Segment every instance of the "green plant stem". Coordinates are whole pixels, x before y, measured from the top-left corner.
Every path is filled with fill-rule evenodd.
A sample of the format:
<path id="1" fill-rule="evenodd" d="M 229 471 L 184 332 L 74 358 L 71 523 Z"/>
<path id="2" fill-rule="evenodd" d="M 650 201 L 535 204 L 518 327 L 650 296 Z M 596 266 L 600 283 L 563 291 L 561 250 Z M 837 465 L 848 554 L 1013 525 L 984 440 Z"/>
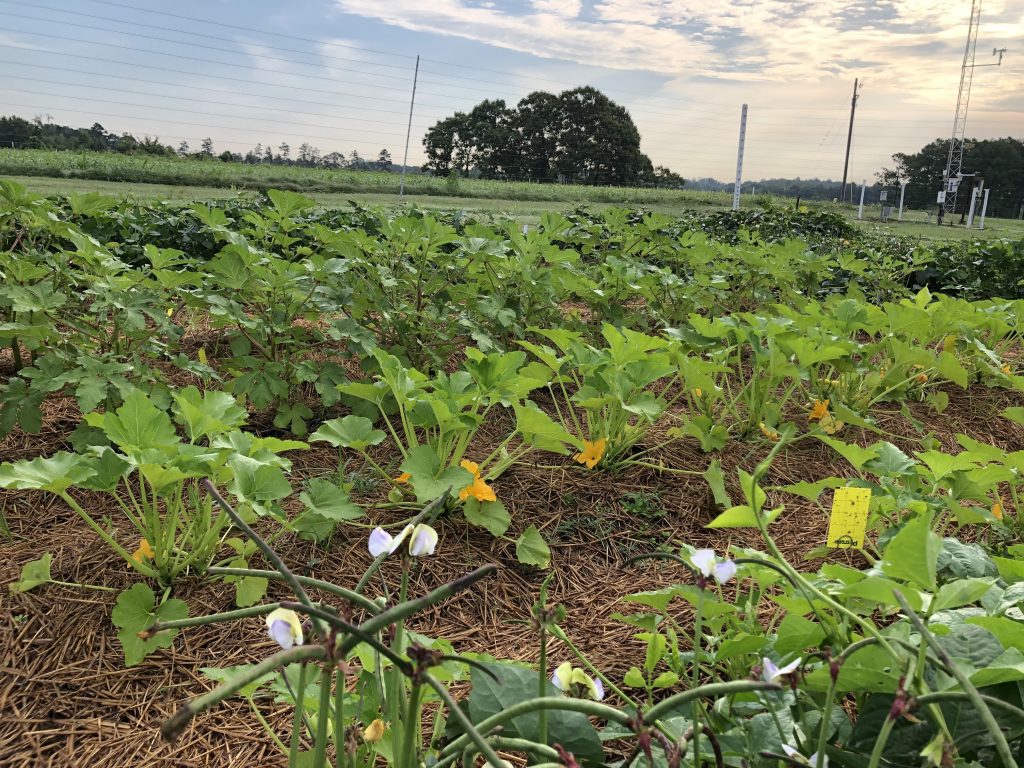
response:
<path id="1" fill-rule="evenodd" d="M 821 715 L 821 723 L 815 753 L 817 755 L 814 768 L 825 768 L 826 743 L 831 729 L 831 713 L 837 688 L 838 680 L 838 673 L 833 680 L 830 677 L 830 683 L 824 703 Z"/>
<path id="2" fill-rule="evenodd" d="M 702 628 L 705 593 L 704 589 L 700 589 L 695 610 L 694 627 L 693 656 L 692 681 L 691 685 L 692 689 L 698 689 L 700 682 L 700 670 L 703 626 Z M 700 754 L 699 745 L 701 728 L 700 723 L 700 698 L 694 698 L 691 707 L 691 720 L 693 731 L 693 760 L 694 768 L 700 768 Z"/>
<path id="3" fill-rule="evenodd" d="M 325 768 L 326 762 L 326 748 L 328 737 L 328 726 L 330 719 L 330 707 L 332 688 L 332 681 L 334 677 L 334 666 L 325 664 L 321 670 L 320 679 L 320 695 L 313 755 L 313 768 Z"/>
<path id="4" fill-rule="evenodd" d="M 296 766 L 303 722 L 306 675 L 306 661 L 301 661 L 300 665 L 298 685 L 298 689 L 294 692 L 295 708 L 289 752 L 289 766 Z M 286 678 L 286 669 L 282 668 L 281 675 Z"/>
<path id="5" fill-rule="evenodd" d="M 620 689 L 612 680 L 604 675 L 583 653 L 569 638 L 565 632 L 556 625 L 551 626 L 551 634 L 556 637 L 569 648 L 594 676 L 602 680 L 603 684 L 628 704 L 633 707 L 639 709 L 640 704 L 627 694 Z"/>
<path id="6" fill-rule="evenodd" d="M 887 716 L 876 738 L 869 761 L 868 768 L 878 768 L 887 742 L 896 721 L 892 718 Z"/>
<path id="7" fill-rule="evenodd" d="M 203 484 L 207 492 L 215 501 L 229 516 L 234 524 L 262 551 L 269 561 L 289 585 L 299 602 L 308 607 L 312 607 L 312 602 L 300 583 L 288 568 L 280 557 L 237 513 L 220 494 L 209 479 L 204 479 Z M 315 625 L 322 632 L 323 628 Z"/>
<path id="8" fill-rule="evenodd" d="M 405 720 L 403 724 L 403 745 L 400 753 L 399 764 L 400 768 L 415 768 L 418 764 L 417 747 L 416 743 L 420 720 L 419 704 L 421 685 L 414 677 L 408 699 Z"/>
<path id="9" fill-rule="evenodd" d="M 988 706 L 977 689 L 940 644 L 936 643 L 933 636 L 924 623 L 910 606 L 901 592 L 895 588 L 892 593 L 904 612 L 921 635 L 922 642 L 933 649 L 938 656 L 947 666 L 951 675 L 955 678 L 969 699 L 979 715 L 995 745 L 996 750 L 1005 768 L 1017 768 L 1018 764 L 1014 758 L 1003 732 Z M 944 721 L 940 720 L 947 738 L 952 738 L 945 726 Z"/>
<path id="10" fill-rule="evenodd" d="M 75 588 L 88 589 L 100 591 L 113 592 L 119 591 L 118 589 L 101 585 L 86 584 L 54 580 L 52 579 L 47 583 L 61 586 L 65 586 Z"/>
<path id="11" fill-rule="evenodd" d="M 500 768 L 502 761 L 494 750 L 487 742 L 482 733 L 491 729 L 475 726 L 451 695 L 445 686 L 427 672 L 424 676 L 425 682 L 435 690 L 442 701 L 448 708 L 451 716 L 456 720 L 465 732 L 450 744 L 446 750 L 451 749 L 455 743 L 461 741 L 460 747 L 466 746 L 471 740 L 475 744 L 488 763 L 494 768 Z M 457 756 L 458 750 L 452 750 Z"/>
<path id="12" fill-rule="evenodd" d="M 917 697 L 916 701 L 919 706 L 927 706 L 940 703 L 944 701 L 971 701 L 970 695 L 963 691 L 941 691 L 927 694 Z M 999 698 L 978 693 L 983 701 L 990 706 L 1004 711 L 1024 721 L 1024 710 Z"/>
<path id="13" fill-rule="evenodd" d="M 543 698 L 547 692 L 547 638 L 546 625 L 542 617 L 539 623 L 538 689 L 537 694 L 539 698 Z M 548 731 L 547 710 L 541 710 L 538 714 L 538 731 L 540 743 L 547 745 L 548 741 Z M 545 610 L 544 606 L 540 606 L 541 612 Z"/>
<path id="14" fill-rule="evenodd" d="M 344 701 L 347 684 L 347 667 L 343 660 L 338 667 L 334 690 L 334 726 L 335 764 L 336 768 L 342 768 L 348 764 L 348 755 L 345 742 Z"/>
<path id="15" fill-rule="evenodd" d="M 280 739 L 270 726 L 250 696 L 247 700 L 254 715 L 270 738 L 279 749 L 283 755 L 287 756 L 289 751 L 288 748 Z"/>
<path id="16" fill-rule="evenodd" d="M 264 604 L 235 610 L 177 620 L 155 623 L 146 631 L 151 634 L 170 629 L 179 629 L 259 616 L 268 614 L 277 608 L 278 604 Z"/>
<path id="17" fill-rule="evenodd" d="M 378 614 L 381 610 L 380 606 L 372 600 L 357 592 L 314 578 L 296 575 L 294 578 L 304 586 L 320 590 L 347 600 L 358 605 L 371 614 Z M 208 575 L 245 576 L 259 577 L 274 580 L 286 580 L 282 574 L 276 571 L 225 567 L 212 567 L 207 570 Z"/>
<path id="18" fill-rule="evenodd" d="M 281 651 L 240 673 L 227 682 L 187 703 L 161 726 L 161 734 L 167 740 L 173 742 L 192 718 L 204 712 L 232 695 L 242 688 L 269 673 L 294 663 L 326 658 L 326 649 L 316 645 L 304 645 Z"/>
<path id="19" fill-rule="evenodd" d="M 128 551 L 123 547 L 108 533 L 100 526 L 92 518 L 65 490 L 58 494 L 78 516 L 86 522 L 103 540 L 109 546 L 127 562 L 130 566 L 143 575 L 152 578 L 159 578 L 157 571 L 142 563 L 137 563 Z"/>

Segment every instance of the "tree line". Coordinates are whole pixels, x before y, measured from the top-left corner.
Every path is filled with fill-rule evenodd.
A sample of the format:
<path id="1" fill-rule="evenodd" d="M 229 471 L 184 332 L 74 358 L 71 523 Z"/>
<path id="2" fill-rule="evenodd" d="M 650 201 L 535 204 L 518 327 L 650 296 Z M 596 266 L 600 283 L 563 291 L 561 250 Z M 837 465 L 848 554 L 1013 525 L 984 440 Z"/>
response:
<path id="1" fill-rule="evenodd" d="M 272 164 L 314 167 L 393 171 L 397 169 L 387 148 L 381 149 L 375 158 L 363 158 L 356 149 L 348 154 L 336 151 L 324 153 L 312 144 L 303 142 L 294 154 L 288 142 L 281 142 L 276 148 L 270 143 L 257 145 L 243 154 L 226 150 L 218 153 L 211 138 L 201 139 L 198 149 L 193 149 L 187 141 L 182 141 L 176 148 L 160 141 L 159 137 L 144 136 L 140 139 L 129 133 L 116 134 L 108 131 L 99 123 L 95 123 L 89 128 L 76 128 L 54 123 L 40 116 L 30 120 L 11 115 L 6 117 L 0 116 L 0 147 L 11 147 L 19 149 L 40 149 L 109 152 L 125 154 L 177 157 L 254 164 Z"/>

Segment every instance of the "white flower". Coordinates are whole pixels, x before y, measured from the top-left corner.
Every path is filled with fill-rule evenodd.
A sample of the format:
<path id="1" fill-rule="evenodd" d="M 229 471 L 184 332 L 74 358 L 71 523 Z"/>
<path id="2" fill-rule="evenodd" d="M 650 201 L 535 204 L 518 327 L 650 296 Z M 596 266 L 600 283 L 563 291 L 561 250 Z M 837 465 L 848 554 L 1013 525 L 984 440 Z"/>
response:
<path id="1" fill-rule="evenodd" d="M 818 768 L 818 757 L 817 753 L 813 754 L 807 759 L 796 749 L 789 745 L 783 744 L 782 749 L 786 756 L 796 761 L 814 768 Z M 828 760 L 827 756 L 823 756 L 820 768 L 828 768 Z"/>
<path id="2" fill-rule="evenodd" d="M 368 542 L 368 548 L 369 552 L 374 558 L 386 553 L 390 554 L 396 551 L 406 537 L 413 529 L 413 525 L 407 525 L 397 536 L 393 536 L 383 529 L 379 527 L 375 528 L 370 534 Z"/>
<path id="3" fill-rule="evenodd" d="M 765 656 L 762 660 L 762 681 L 769 683 L 777 683 L 780 679 L 792 674 L 799 668 L 801 661 L 799 658 L 781 668 Z"/>
<path id="4" fill-rule="evenodd" d="M 395 552 L 407 537 L 411 536 L 409 544 L 409 552 L 411 556 L 416 557 L 433 554 L 438 541 L 438 533 L 430 526 L 422 523 L 415 526 L 409 524 L 395 537 L 379 527 L 375 528 L 370 534 L 368 542 L 368 550 L 373 557 L 378 557 L 383 554 L 390 554 Z"/>
<path id="5" fill-rule="evenodd" d="M 572 667 L 571 662 L 565 662 L 555 669 L 551 677 L 552 684 L 564 693 L 572 694 L 574 686 L 578 686 L 579 692 L 586 692 L 594 701 L 600 701 L 606 696 L 602 680 L 590 678 L 582 669 Z"/>
<path id="6" fill-rule="evenodd" d="M 420 557 L 426 555 L 433 555 L 438 541 L 438 534 L 431 526 L 420 523 L 413 529 L 409 546 L 410 555 L 414 557 Z"/>
<path id="7" fill-rule="evenodd" d="M 289 609 L 277 608 L 266 616 L 266 621 L 269 636 L 283 648 L 287 650 L 295 645 L 303 645 L 304 641 L 301 622 L 297 613 Z"/>
<path id="8" fill-rule="evenodd" d="M 713 577 L 718 584 L 724 584 L 730 581 L 735 577 L 737 570 L 735 562 L 730 559 L 718 560 L 713 549 L 698 549 L 690 557 L 690 561 L 698 570 L 705 579 Z"/>

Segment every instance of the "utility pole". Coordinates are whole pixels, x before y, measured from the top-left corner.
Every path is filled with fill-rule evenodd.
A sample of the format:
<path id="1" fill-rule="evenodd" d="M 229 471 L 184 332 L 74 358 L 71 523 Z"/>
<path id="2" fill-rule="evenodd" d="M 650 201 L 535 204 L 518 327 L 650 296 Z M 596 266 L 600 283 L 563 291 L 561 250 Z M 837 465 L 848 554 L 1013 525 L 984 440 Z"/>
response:
<path id="1" fill-rule="evenodd" d="M 732 207 L 733 210 L 738 210 L 740 206 L 740 196 L 745 139 L 748 105 L 744 103 L 742 106 L 738 148 L 737 164 Z"/>
<path id="2" fill-rule="evenodd" d="M 845 203 L 849 159 L 850 155 L 855 112 L 858 99 L 859 82 L 859 78 L 855 78 L 855 81 L 851 103 L 851 108 L 845 157 L 840 201 Z"/>
<path id="3" fill-rule="evenodd" d="M 416 90 L 418 79 L 418 71 L 420 56 L 417 55 L 415 64 L 414 77 L 410 106 L 409 116 L 406 141 L 402 167 L 400 173 L 400 198 L 404 197 L 404 185 L 406 173 L 406 167 L 408 163 L 408 155 L 415 99 Z"/>

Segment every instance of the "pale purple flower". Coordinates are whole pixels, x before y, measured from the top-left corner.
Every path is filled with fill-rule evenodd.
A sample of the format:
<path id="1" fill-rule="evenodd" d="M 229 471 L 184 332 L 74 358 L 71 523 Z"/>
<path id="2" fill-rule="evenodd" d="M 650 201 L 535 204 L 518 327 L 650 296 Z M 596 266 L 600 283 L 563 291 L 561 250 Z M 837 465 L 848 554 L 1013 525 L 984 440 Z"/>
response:
<path id="1" fill-rule="evenodd" d="M 373 557 L 394 553 L 399 548 L 406 538 L 411 536 L 409 543 L 409 554 L 414 557 L 419 557 L 433 554 L 438 541 L 438 534 L 431 526 L 421 523 L 415 526 L 408 524 L 397 536 L 393 536 L 380 527 L 375 528 L 370 534 L 368 542 L 368 550 Z"/>
<path id="2" fill-rule="evenodd" d="M 304 640 L 301 622 L 297 613 L 289 609 L 279 608 L 266 615 L 266 621 L 269 636 L 279 645 L 286 650 L 296 645 L 303 645 Z"/>
<path id="3" fill-rule="evenodd" d="M 690 557 L 690 561 L 698 570 L 704 579 L 713 577 L 717 583 L 721 585 L 730 581 L 735 577 L 737 570 L 736 562 L 727 558 L 722 560 L 718 559 L 713 549 L 698 549 Z"/>
<path id="4" fill-rule="evenodd" d="M 773 661 L 766 657 L 762 658 L 762 681 L 769 683 L 776 683 L 781 679 L 794 673 L 800 667 L 801 661 L 799 658 L 788 664 L 780 668 Z"/>
<path id="5" fill-rule="evenodd" d="M 818 768 L 818 753 L 812 754 L 809 758 L 805 758 L 796 748 L 786 744 L 782 744 L 782 749 L 786 756 L 792 759 L 812 767 L 813 768 Z M 820 768 L 828 768 L 828 755 L 822 757 Z"/>

